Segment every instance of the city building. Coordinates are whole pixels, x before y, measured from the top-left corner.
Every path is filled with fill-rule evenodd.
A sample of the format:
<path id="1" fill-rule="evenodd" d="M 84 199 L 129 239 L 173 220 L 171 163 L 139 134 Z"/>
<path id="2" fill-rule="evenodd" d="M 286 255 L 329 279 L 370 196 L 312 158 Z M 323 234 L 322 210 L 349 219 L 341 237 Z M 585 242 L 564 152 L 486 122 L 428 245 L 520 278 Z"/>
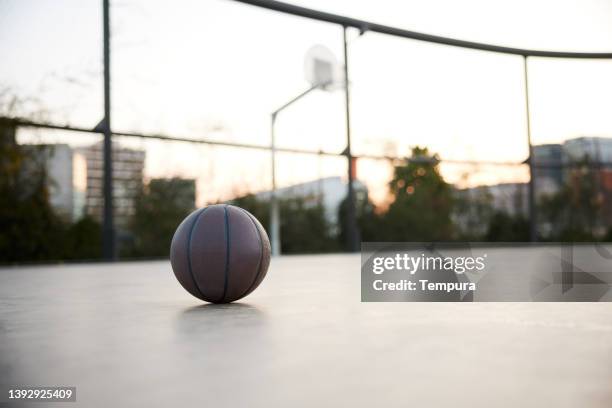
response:
<path id="1" fill-rule="evenodd" d="M 540 191 L 540 186 L 544 186 L 548 190 L 556 191 L 562 187 L 564 181 L 563 166 L 563 146 L 560 144 L 545 144 L 543 145 L 537 145 L 533 146 L 534 162 L 534 170 L 536 185 Z"/>
<path id="2" fill-rule="evenodd" d="M 172 207 L 190 210 L 195 209 L 196 201 L 196 183 L 195 179 L 176 178 L 159 178 L 151 179 L 146 187 L 149 192 L 155 192 L 163 197 L 168 197 L 172 202 Z"/>
<path id="3" fill-rule="evenodd" d="M 601 201 L 603 224 L 604 229 L 612 225 L 612 138 L 592 137 L 581 137 L 567 140 L 562 144 L 547 144 L 533 146 L 535 187 L 536 197 L 538 201 L 545 196 L 550 196 L 557 193 L 565 186 L 570 185 L 574 188 L 579 188 L 576 184 L 582 182 L 582 172 L 578 175 L 571 173 L 574 165 L 586 160 L 592 169 L 591 174 L 597 177 L 598 193 L 597 199 Z M 501 211 L 513 216 L 520 214 L 529 216 L 528 200 L 529 194 L 529 183 L 503 183 L 498 185 L 480 186 L 468 189 L 456 190 L 460 197 L 474 201 L 485 196 L 494 210 Z M 551 231 L 554 226 L 545 224 L 541 219 L 538 226 L 542 232 Z M 457 222 L 464 223 L 468 221 L 460 218 Z"/>
<path id="4" fill-rule="evenodd" d="M 115 143 L 112 151 L 113 165 L 113 189 L 115 226 L 120 229 L 127 229 L 130 217 L 134 214 L 135 199 L 142 190 L 143 182 L 143 174 L 145 159 L 145 151 L 121 147 Z M 87 214 L 102 222 L 104 200 L 103 187 L 104 166 L 103 157 L 103 144 L 100 142 L 79 150 L 84 156 L 86 161 L 87 175 L 85 209 Z"/>
<path id="5" fill-rule="evenodd" d="M 46 182 L 49 195 L 49 202 L 52 208 L 61 216 L 71 221 L 76 221 L 84 215 L 86 179 L 86 169 L 84 157 L 80 153 L 76 152 L 67 144 L 24 144 L 19 146 L 29 155 L 28 159 L 31 171 L 37 165 L 44 166 L 46 174 Z"/>
<path id="6" fill-rule="evenodd" d="M 551 144 L 537 145 L 533 147 L 534 157 L 534 172 L 538 196 L 558 192 L 562 186 L 567 185 L 569 172 L 575 164 L 585 162 L 592 166 L 596 171 L 604 190 L 608 190 L 609 181 L 612 177 L 612 138 L 594 137 L 580 137 L 567 140 L 562 144 Z"/>
<path id="7" fill-rule="evenodd" d="M 86 168 L 83 156 L 75 151 L 67 144 L 46 145 L 43 151 L 45 156 L 45 164 L 48 178 L 49 200 L 52 207 L 58 212 L 74 221 L 82 217 L 84 212 L 86 179 Z"/>
<path id="8" fill-rule="evenodd" d="M 57 214 L 70 221 L 75 221 L 83 216 L 86 179 L 86 170 L 84 158 L 67 144 L 18 144 L 17 137 L 17 128 L 14 121 L 4 118 L 0 118 L 0 149 L 18 149 L 25 155 L 23 164 L 20 169 L 20 176 L 29 182 L 23 186 L 35 189 L 36 185 L 32 183 L 32 176 L 43 174 L 40 170 L 44 170 L 44 178 L 49 196 L 49 203 Z"/>
<path id="9" fill-rule="evenodd" d="M 612 138 L 596 137 L 578 137 L 580 138 L 569 139 L 563 144 L 564 162 L 574 162 L 583 160 L 586 158 L 591 163 L 612 163 Z"/>
<path id="10" fill-rule="evenodd" d="M 603 225 L 606 227 L 612 226 L 612 138 L 596 137 L 582 137 L 568 140 L 564 144 L 564 160 L 566 164 L 586 162 L 592 167 L 594 177 L 598 187 L 597 200 L 601 202 L 601 213 Z M 573 177 L 574 182 L 579 181 L 581 177 Z M 566 179 L 569 169 L 571 168 L 566 169 Z"/>
<path id="11" fill-rule="evenodd" d="M 485 186 L 479 186 L 471 188 L 457 190 L 458 196 L 469 201 L 481 199 L 486 196 L 488 202 L 494 210 L 506 213 L 513 216 L 519 215 L 528 216 L 528 184 L 524 183 L 502 183 L 500 184 Z"/>
<path id="12" fill-rule="evenodd" d="M 324 209 L 326 220 L 333 226 L 338 226 L 339 206 L 347 196 L 347 184 L 341 177 L 337 176 L 318 179 L 277 189 L 277 197 L 281 198 L 292 198 L 299 197 L 305 199 L 307 203 L 314 205 L 321 203 Z M 355 179 L 353 184 L 357 201 L 359 201 L 367 196 L 368 192 L 367 187 L 361 182 Z M 256 198 L 263 200 L 269 200 L 271 195 L 271 191 L 266 191 L 255 194 Z"/>

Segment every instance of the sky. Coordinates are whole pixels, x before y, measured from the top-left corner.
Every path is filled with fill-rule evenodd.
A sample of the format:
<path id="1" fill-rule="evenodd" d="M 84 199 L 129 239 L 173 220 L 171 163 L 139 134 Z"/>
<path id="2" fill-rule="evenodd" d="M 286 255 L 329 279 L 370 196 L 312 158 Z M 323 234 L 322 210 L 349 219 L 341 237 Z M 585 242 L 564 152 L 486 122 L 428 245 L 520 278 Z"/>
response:
<path id="1" fill-rule="evenodd" d="M 313 45 L 323 45 L 342 61 L 342 32 L 339 27 L 243 5 L 229 0 L 111 0 L 113 129 L 119 131 L 160 133 L 177 136 L 263 144 L 269 144 L 270 113 L 309 86 L 304 74 L 304 55 Z M 406 155 L 412 145 L 426 146 L 445 159 L 521 162 L 527 155 L 523 68 L 521 57 L 462 49 L 369 33 L 362 36 L 350 31 L 349 58 L 353 150 L 357 153 Z M 58 123 L 92 127 L 102 118 L 101 0 L 0 0 L 0 90 L 26 101 L 9 114 L 42 118 Z M 399 1 L 295 0 L 295 4 L 422 32 L 487 43 L 535 49 L 612 52 L 612 2 L 599 0 L 553 1 Z M 531 59 L 528 66 L 533 143 L 558 143 L 577 136 L 612 136 L 612 61 Z M 199 204 L 270 187 L 270 156 L 266 152 L 118 138 L 118 144 L 147 149 L 146 177 L 180 176 L 197 178 Z M 342 152 L 346 144 L 343 92 L 315 91 L 279 114 L 276 133 L 279 146 Z M 346 175 L 346 161 L 341 158 L 321 158 L 279 153 L 277 163 L 280 186 L 325 176 Z M 525 166 L 506 167 L 442 165 L 445 179 L 464 186 L 526 180 Z M 387 162 L 361 161 L 357 176 L 366 182 L 375 200 L 383 200 L 391 170 Z M 22 138 L 82 145 L 98 140 L 96 136 L 39 131 L 22 133 Z"/>

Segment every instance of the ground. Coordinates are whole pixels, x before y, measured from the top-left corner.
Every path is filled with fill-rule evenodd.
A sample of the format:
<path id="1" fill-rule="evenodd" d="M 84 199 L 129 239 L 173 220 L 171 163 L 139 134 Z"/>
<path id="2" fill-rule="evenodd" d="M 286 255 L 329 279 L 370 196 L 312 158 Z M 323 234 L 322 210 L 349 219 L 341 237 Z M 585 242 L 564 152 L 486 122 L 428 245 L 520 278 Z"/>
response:
<path id="1" fill-rule="evenodd" d="M 288 256 L 274 259 L 265 281 L 255 292 L 235 305 L 209 305 L 191 296 L 178 284 L 167 261 L 0 268 L 0 385 L 76 385 L 78 403 L 52 404 L 57 407 L 182 406 L 218 407 L 438 407 L 612 407 L 612 303 L 360 303 L 359 255 L 322 255 L 318 256 Z"/>

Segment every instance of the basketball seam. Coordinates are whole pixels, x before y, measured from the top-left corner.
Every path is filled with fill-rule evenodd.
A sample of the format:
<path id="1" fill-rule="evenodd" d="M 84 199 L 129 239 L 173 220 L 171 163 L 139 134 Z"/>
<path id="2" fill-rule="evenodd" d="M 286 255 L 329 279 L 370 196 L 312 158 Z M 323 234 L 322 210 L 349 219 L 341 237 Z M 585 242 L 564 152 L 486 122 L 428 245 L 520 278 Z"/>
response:
<path id="1" fill-rule="evenodd" d="M 253 216 L 245 210 L 241 209 L 248 217 L 254 225 L 260 244 L 260 257 L 257 270 L 257 273 L 254 279 L 248 288 L 240 297 L 241 298 L 247 295 L 253 290 L 256 283 L 261 273 L 263 265 L 263 257 L 264 253 L 263 240 L 259 229 L 255 221 Z"/>
<path id="2" fill-rule="evenodd" d="M 201 209 L 190 228 L 187 244 L 188 271 L 198 292 L 201 296 L 202 299 L 206 299 L 206 297 L 201 289 L 198 284 L 192 269 L 192 264 L 191 249 L 192 239 L 193 233 L 198 222 L 202 215 L 209 207 Z"/>
<path id="3" fill-rule="evenodd" d="M 225 205 L 224 208 L 225 226 L 226 250 L 224 280 L 224 286 L 223 293 L 218 303 L 223 303 L 227 293 L 228 285 L 229 266 L 230 252 L 230 238 L 229 219 L 229 215 L 227 209 L 228 205 Z"/>

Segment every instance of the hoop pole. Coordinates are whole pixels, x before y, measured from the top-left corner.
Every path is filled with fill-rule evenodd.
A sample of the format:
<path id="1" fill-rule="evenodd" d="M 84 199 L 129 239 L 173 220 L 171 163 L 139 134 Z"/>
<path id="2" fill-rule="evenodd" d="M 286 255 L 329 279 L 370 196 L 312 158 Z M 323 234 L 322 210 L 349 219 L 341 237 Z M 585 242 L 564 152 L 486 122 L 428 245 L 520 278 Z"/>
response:
<path id="1" fill-rule="evenodd" d="M 320 88 L 322 85 L 316 84 L 297 95 L 271 113 L 270 133 L 271 173 L 272 185 L 270 199 L 270 223 L 271 245 L 271 251 L 273 256 L 277 256 L 281 255 L 280 211 L 277 192 L 276 173 L 276 151 L 275 128 L 277 115 L 284 110 L 316 89 Z"/>
<path id="2" fill-rule="evenodd" d="M 270 200 L 270 223 L 271 245 L 271 251 L 273 256 L 277 256 L 281 255 L 280 221 L 279 206 L 277 194 L 276 173 L 276 165 L 275 158 L 276 160 L 275 133 L 275 124 L 278 111 L 276 111 L 271 114 L 271 177 L 272 184 Z"/>

